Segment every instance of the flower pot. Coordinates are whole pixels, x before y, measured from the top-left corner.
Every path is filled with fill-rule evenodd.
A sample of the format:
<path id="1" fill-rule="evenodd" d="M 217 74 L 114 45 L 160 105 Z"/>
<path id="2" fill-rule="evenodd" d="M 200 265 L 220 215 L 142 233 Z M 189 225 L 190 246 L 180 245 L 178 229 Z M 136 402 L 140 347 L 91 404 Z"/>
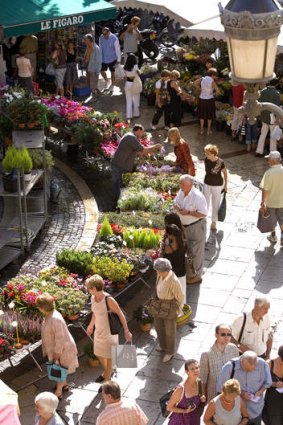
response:
<path id="1" fill-rule="evenodd" d="M 74 321 L 78 319 L 79 317 L 79 313 L 77 314 L 71 315 L 67 315 L 67 319 L 70 321 Z"/>
<path id="2" fill-rule="evenodd" d="M 28 123 L 27 126 L 30 130 L 31 129 L 35 127 L 35 123 L 33 121 L 32 123 Z"/>
<path id="3" fill-rule="evenodd" d="M 10 174 L 11 175 L 3 175 L 3 183 L 4 191 L 8 192 L 13 193 L 17 192 L 18 189 L 17 178 L 16 178 Z"/>
<path id="4" fill-rule="evenodd" d="M 19 123 L 18 126 L 19 129 L 24 129 L 26 126 L 26 124 L 24 123 Z"/>
<path id="5" fill-rule="evenodd" d="M 93 368 L 96 367 L 100 366 L 99 365 L 99 360 L 97 359 L 88 358 L 88 365 Z"/>
<path id="6" fill-rule="evenodd" d="M 118 282 L 116 285 L 118 290 L 120 290 L 124 288 L 126 286 L 127 282 L 126 281 L 124 282 Z"/>
<path id="7" fill-rule="evenodd" d="M 148 323 L 144 324 L 140 323 L 139 325 L 142 332 L 149 332 L 151 328 L 151 323 Z"/>

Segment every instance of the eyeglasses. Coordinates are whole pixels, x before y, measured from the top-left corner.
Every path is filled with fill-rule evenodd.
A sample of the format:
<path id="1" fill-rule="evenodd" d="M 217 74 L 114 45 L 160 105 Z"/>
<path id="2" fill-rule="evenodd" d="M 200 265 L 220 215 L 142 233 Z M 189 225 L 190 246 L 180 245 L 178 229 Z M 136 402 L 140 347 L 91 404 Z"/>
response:
<path id="1" fill-rule="evenodd" d="M 218 334 L 222 337 L 227 337 L 225 336 L 232 337 L 232 334 L 230 333 L 220 333 Z"/>

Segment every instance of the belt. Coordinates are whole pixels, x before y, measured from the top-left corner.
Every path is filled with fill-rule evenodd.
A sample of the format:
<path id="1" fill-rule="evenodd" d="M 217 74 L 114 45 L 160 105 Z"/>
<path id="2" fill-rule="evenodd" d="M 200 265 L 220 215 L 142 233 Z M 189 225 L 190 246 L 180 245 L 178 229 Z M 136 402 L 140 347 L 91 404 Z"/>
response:
<path id="1" fill-rule="evenodd" d="M 187 225 L 184 225 L 182 226 L 186 228 L 192 226 L 199 222 L 203 220 L 203 218 L 200 218 L 200 219 L 192 223 Z"/>

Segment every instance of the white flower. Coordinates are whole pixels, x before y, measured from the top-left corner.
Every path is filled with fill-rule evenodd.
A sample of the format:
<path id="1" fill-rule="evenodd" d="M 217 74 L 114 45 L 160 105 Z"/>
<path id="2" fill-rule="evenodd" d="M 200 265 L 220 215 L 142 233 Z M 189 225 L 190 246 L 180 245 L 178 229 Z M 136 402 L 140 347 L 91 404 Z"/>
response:
<path id="1" fill-rule="evenodd" d="M 132 213 L 135 217 L 136 213 L 133 209 Z"/>
<path id="2" fill-rule="evenodd" d="M 152 225 L 152 220 L 148 220 L 148 223 L 151 227 Z"/>
<path id="3" fill-rule="evenodd" d="M 131 236 L 130 234 L 129 239 L 133 240 L 134 238 L 132 234 Z"/>
<path id="4" fill-rule="evenodd" d="M 127 242 L 125 241 L 123 241 L 123 246 L 127 246 Z"/>
<path id="5" fill-rule="evenodd" d="M 13 301 L 9 303 L 8 306 L 9 308 L 13 309 L 15 307 L 15 303 Z"/>
<path id="6" fill-rule="evenodd" d="M 12 323 L 11 321 L 11 326 L 16 327 L 18 326 L 18 322 L 17 321 L 13 321 Z"/>

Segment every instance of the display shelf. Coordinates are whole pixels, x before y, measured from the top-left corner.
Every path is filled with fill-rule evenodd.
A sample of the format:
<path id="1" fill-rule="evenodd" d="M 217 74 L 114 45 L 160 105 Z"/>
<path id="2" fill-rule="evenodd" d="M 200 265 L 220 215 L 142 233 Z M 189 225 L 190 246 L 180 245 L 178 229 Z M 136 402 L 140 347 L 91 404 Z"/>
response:
<path id="1" fill-rule="evenodd" d="M 29 181 L 25 181 L 24 184 L 24 190 L 22 189 L 20 193 L 21 197 L 26 196 L 27 196 L 35 184 L 38 180 L 43 174 L 45 170 L 32 170 L 31 174 L 31 178 Z M 18 198 L 19 197 L 19 193 L 17 192 L 12 193 L 4 191 L 3 185 L 3 181 L 1 179 L 0 182 L 0 196 L 10 197 L 14 197 Z"/>
<path id="2" fill-rule="evenodd" d="M 3 246 L 5 247 L 0 248 L 0 270 L 19 257 L 22 253 L 21 249 L 7 246 Z"/>
<path id="3" fill-rule="evenodd" d="M 25 239 L 24 245 L 29 248 L 30 245 L 37 235 L 43 226 L 46 220 L 44 215 L 35 214 L 31 213 L 28 213 L 26 217 L 25 214 L 22 214 L 22 222 L 24 223 L 26 218 L 27 220 L 28 225 L 27 227 L 30 232 L 31 230 L 32 236 L 27 239 L 25 233 L 25 228 L 23 229 L 24 233 L 24 241 Z M 20 222 L 19 217 L 15 217 L 11 222 L 10 224 L 10 228 L 12 228 L 16 229 L 17 227 L 20 228 Z M 17 247 L 18 243 L 7 243 L 7 245 L 12 245 Z"/>

